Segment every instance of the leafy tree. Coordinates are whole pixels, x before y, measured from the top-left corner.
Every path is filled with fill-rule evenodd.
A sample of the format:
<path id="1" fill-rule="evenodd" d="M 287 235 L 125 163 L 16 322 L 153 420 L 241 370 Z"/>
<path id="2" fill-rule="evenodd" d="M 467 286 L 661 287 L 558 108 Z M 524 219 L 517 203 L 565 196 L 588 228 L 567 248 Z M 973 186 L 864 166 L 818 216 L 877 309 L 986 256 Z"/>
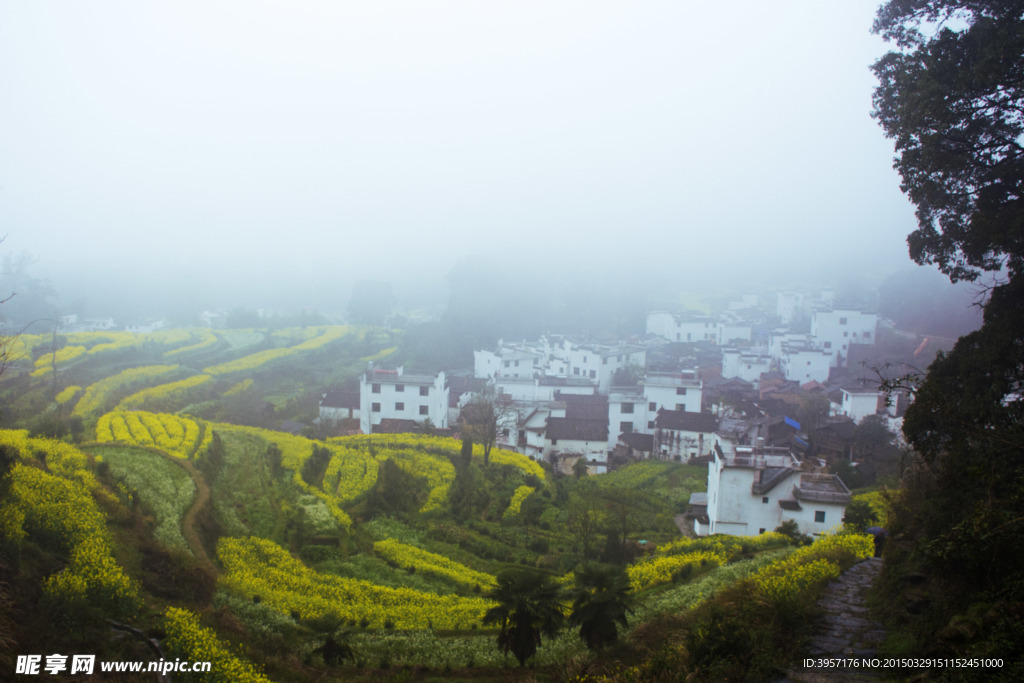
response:
<path id="1" fill-rule="evenodd" d="M 981 657 L 993 652 L 1018 661 L 1024 649 L 1024 626 L 1009 606 L 1024 603 L 1024 546 L 1019 541 L 1024 525 L 1024 277 L 1024 4 L 1021 0 L 890 0 L 879 9 L 873 30 L 897 46 L 873 65 L 880 84 L 874 96 L 874 115 L 893 142 L 903 190 L 917 207 L 918 228 L 907 238 L 911 257 L 919 264 L 933 263 L 953 281 L 975 281 L 984 273 L 996 273 L 1001 282 L 989 288 L 982 328 L 960 338 L 950 353 L 937 356 L 925 377 L 905 377 L 916 395 L 905 415 L 903 432 L 915 452 L 907 464 L 901 493 L 893 502 L 884 578 L 891 587 L 899 585 L 902 571 L 930 577 L 934 594 L 943 596 L 920 611 L 921 630 L 913 652 L 965 653 Z M 966 635 L 958 626 L 982 604 L 985 615 Z M 1003 673 L 1010 680 L 1024 675 L 1024 666 Z M 897 587 L 887 597 L 898 598 Z"/>
<path id="2" fill-rule="evenodd" d="M 895 436 L 888 428 L 883 417 L 876 415 L 868 415 L 863 418 L 853 431 L 853 438 L 859 453 L 868 453 L 893 443 Z"/>
<path id="3" fill-rule="evenodd" d="M 628 614 L 632 612 L 631 605 L 630 583 L 624 568 L 607 565 L 587 564 L 575 576 L 576 586 L 572 594 L 573 602 L 569 621 L 571 625 L 579 627 L 579 635 L 589 649 L 596 650 L 615 642 L 618 637 L 618 624 L 625 628 L 628 624 Z"/>
<path id="4" fill-rule="evenodd" d="M 853 500 L 845 509 L 843 520 L 844 527 L 857 532 L 863 533 L 870 527 L 878 523 L 878 515 L 869 503 L 864 500 Z"/>
<path id="5" fill-rule="evenodd" d="M 499 604 L 487 611 L 483 618 L 483 623 L 496 625 L 501 629 L 496 643 L 501 651 L 514 654 L 521 666 L 534 655 L 541 642 L 541 636 L 554 637 L 563 626 L 564 616 L 561 610 L 561 591 L 550 575 L 533 570 L 521 568 L 512 568 L 499 573 L 496 578 L 497 586 L 487 593 L 487 597 Z"/>
<path id="6" fill-rule="evenodd" d="M 428 493 L 424 480 L 406 472 L 390 458 L 380 464 L 376 483 L 368 496 L 367 507 L 372 514 L 411 513 L 419 509 L 425 501 Z"/>
<path id="7" fill-rule="evenodd" d="M 312 454 L 305 461 L 301 469 L 301 477 L 308 484 L 313 487 L 322 488 L 323 480 L 332 455 L 331 451 L 325 447 L 321 446 L 314 446 Z"/>
<path id="8" fill-rule="evenodd" d="M 903 179 L 902 188 L 917 208 L 918 228 L 908 238 L 911 257 L 918 263 L 934 263 L 953 280 L 974 280 L 984 271 L 999 271 L 1004 265 L 1015 275 L 1024 267 L 1024 149 L 1024 31 L 1020 0 L 890 0 L 879 9 L 873 29 L 898 47 L 878 60 L 872 68 L 881 83 L 874 94 L 874 116 L 894 143 L 897 154 L 894 165 Z"/>

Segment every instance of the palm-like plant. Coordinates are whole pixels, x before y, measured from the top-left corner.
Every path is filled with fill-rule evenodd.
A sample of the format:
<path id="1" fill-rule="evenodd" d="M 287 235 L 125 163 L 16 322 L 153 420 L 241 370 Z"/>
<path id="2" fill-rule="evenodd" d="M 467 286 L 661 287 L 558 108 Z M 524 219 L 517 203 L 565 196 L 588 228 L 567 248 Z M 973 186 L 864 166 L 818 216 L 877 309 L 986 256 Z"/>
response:
<path id="1" fill-rule="evenodd" d="M 486 595 L 499 604 L 487 611 L 483 618 L 483 623 L 498 625 L 500 629 L 497 642 L 499 649 L 506 653 L 511 652 L 523 667 L 526 660 L 533 656 L 541 643 L 541 634 L 552 637 L 560 630 L 564 622 L 561 604 L 562 592 L 549 575 L 525 569 L 514 568 L 499 573 L 496 578 L 497 586 Z"/>
<path id="2" fill-rule="evenodd" d="M 627 614 L 631 613 L 632 596 L 628 577 L 624 569 L 615 566 L 595 564 L 588 564 L 576 573 L 576 586 L 572 594 L 573 599 L 572 610 L 569 620 L 570 624 L 579 627 L 579 634 L 589 649 L 594 650 L 615 642 L 618 636 L 618 624 L 624 627 L 628 625 Z"/>

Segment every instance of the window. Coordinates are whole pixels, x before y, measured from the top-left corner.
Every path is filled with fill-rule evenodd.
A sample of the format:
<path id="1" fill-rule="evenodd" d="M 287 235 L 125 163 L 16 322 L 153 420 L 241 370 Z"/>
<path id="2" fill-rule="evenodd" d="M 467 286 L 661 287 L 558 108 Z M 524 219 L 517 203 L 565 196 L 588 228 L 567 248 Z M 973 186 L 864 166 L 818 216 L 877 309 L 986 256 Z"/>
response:
<path id="1" fill-rule="evenodd" d="M 656 402 L 649 402 L 648 406 L 648 410 L 653 412 L 657 410 L 657 406 Z"/>
<path id="2" fill-rule="evenodd" d="M 616 356 L 616 361 L 621 362 L 622 360 L 622 356 L 621 354 Z"/>
<path id="3" fill-rule="evenodd" d="M 849 333 L 845 331 L 843 333 L 843 337 L 845 338 L 849 336 Z"/>
<path id="4" fill-rule="evenodd" d="M 378 394 L 381 393 L 381 385 L 376 383 L 372 385 L 372 393 Z"/>
<path id="5" fill-rule="evenodd" d="M 765 504 L 769 503 L 769 497 L 765 496 L 763 497 L 762 498 L 762 503 Z"/>
<path id="6" fill-rule="evenodd" d="M 607 365 L 608 359 L 607 357 L 603 357 L 602 360 L 602 364 Z"/>
<path id="7" fill-rule="evenodd" d="M 396 402 L 395 407 L 396 412 L 404 411 L 404 402 Z"/>
<path id="8" fill-rule="evenodd" d="M 420 405 L 422 406 L 419 406 L 419 415 L 425 416 L 428 415 L 429 411 L 428 406 L 424 405 Z"/>
<path id="9" fill-rule="evenodd" d="M 589 373 L 589 377 L 591 378 L 595 378 L 596 376 L 596 371 L 594 370 L 590 370 Z"/>
<path id="10" fill-rule="evenodd" d="M 815 511 L 815 517 L 814 521 L 817 523 L 825 523 L 825 515 L 826 515 L 825 511 L 817 510 L 819 511 Z"/>
<path id="11" fill-rule="evenodd" d="M 871 332 L 866 332 L 863 332 L 863 337 L 866 339 L 870 339 L 871 337 Z"/>
<path id="12" fill-rule="evenodd" d="M 631 414 L 634 412 L 634 404 L 630 402 L 631 403 L 625 403 L 625 402 L 621 404 L 620 413 Z"/>
<path id="13" fill-rule="evenodd" d="M 620 433 L 629 433 L 633 431 L 633 426 L 632 422 L 626 421 L 622 421 L 624 422 L 620 422 L 620 427 L 619 429 Z"/>
<path id="14" fill-rule="evenodd" d="M 832 343 L 829 341 L 825 341 L 823 345 L 825 349 L 831 349 Z"/>
<path id="15" fill-rule="evenodd" d="M 760 528 L 759 530 L 759 534 L 764 534 L 766 530 L 765 528 Z"/>
<path id="16" fill-rule="evenodd" d="M 648 429 L 653 429 L 655 425 L 654 421 L 648 421 L 647 426 Z"/>
<path id="17" fill-rule="evenodd" d="M 685 411 L 685 404 L 677 404 L 679 403 L 675 404 L 675 410 L 678 411 Z"/>
<path id="18" fill-rule="evenodd" d="M 429 387 L 427 386 L 423 386 L 419 387 L 419 395 L 422 396 L 428 396 L 429 394 Z"/>
<path id="19" fill-rule="evenodd" d="M 676 388 L 676 395 L 686 395 L 687 391 L 688 390 L 684 387 L 680 387 Z"/>
<path id="20" fill-rule="evenodd" d="M 514 366 L 517 367 L 519 367 L 520 364 L 518 360 L 514 362 Z"/>
<path id="21" fill-rule="evenodd" d="M 573 369 L 573 373 L 574 375 L 578 375 L 580 374 L 580 370 L 578 367 L 574 367 Z"/>
<path id="22" fill-rule="evenodd" d="M 842 317 L 840 318 L 839 319 L 839 324 L 842 325 L 846 325 L 848 320 L 846 317 Z"/>
<path id="23" fill-rule="evenodd" d="M 379 403 L 372 403 L 371 407 L 371 411 L 374 412 L 380 412 L 381 410 L 381 404 Z"/>
<path id="24" fill-rule="evenodd" d="M 395 387 L 395 391 L 398 392 L 404 392 L 404 384 L 396 384 Z"/>
<path id="25" fill-rule="evenodd" d="M 554 445 L 552 446 L 557 445 L 557 439 L 551 439 L 551 444 Z"/>

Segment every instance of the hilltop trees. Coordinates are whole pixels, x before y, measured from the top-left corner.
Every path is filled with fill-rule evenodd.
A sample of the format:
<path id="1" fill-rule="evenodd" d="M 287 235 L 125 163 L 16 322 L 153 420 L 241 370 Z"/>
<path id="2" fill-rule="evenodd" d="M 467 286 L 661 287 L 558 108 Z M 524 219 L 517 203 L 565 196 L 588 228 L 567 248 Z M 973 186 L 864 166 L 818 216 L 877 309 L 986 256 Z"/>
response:
<path id="1" fill-rule="evenodd" d="M 888 548 L 890 590 L 898 591 L 899 570 L 929 574 L 941 599 L 929 602 L 914 649 L 915 656 L 931 650 L 1015 658 L 1024 648 L 1020 619 L 1011 615 L 1024 599 L 1024 547 L 1019 541 L 1024 523 L 1024 269 L 1024 0 L 891 0 L 880 8 L 873 29 L 897 46 L 873 66 L 880 83 L 874 98 L 874 116 L 894 143 L 904 191 L 917 207 L 918 228 L 908 237 L 910 255 L 918 264 L 934 264 L 953 281 L 975 281 L 988 272 L 999 279 L 989 288 L 982 328 L 961 338 L 949 354 L 939 356 L 924 378 L 909 378 L 917 394 L 905 417 L 904 433 L 916 453 L 904 477 L 904 490 L 896 505 L 894 539 L 903 539 Z"/>

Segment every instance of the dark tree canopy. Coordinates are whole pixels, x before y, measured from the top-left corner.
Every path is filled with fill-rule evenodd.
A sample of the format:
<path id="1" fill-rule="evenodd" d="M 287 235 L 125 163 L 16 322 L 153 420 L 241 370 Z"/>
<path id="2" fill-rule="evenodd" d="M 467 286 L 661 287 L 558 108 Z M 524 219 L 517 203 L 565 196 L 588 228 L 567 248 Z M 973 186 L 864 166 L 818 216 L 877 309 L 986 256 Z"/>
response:
<path id="1" fill-rule="evenodd" d="M 981 329 L 961 337 L 949 354 L 939 354 L 924 377 L 907 377 L 915 396 L 904 417 L 903 433 L 913 450 L 906 458 L 900 492 L 892 498 L 882 597 L 909 636 L 907 653 L 942 653 L 983 657 L 995 652 L 1016 664 L 998 673 L 1004 681 L 1024 678 L 1024 619 L 1020 607 L 1024 602 L 1024 448 L 1024 79 L 1024 0 L 891 0 L 880 8 L 874 29 L 899 47 L 881 58 L 873 68 L 881 83 L 874 96 L 875 117 L 894 141 L 903 189 L 917 207 L 918 228 L 908 237 L 911 257 L 919 263 L 935 263 L 952 281 L 977 279 L 983 272 L 999 272 L 1002 283 L 990 289 Z M 911 576 L 927 602 L 905 603 L 903 590 Z"/>
<path id="2" fill-rule="evenodd" d="M 880 82 L 874 96 L 874 116 L 894 143 L 897 154 L 894 165 L 902 177 L 901 187 L 917 208 L 918 228 L 907 238 L 911 256 L 918 264 L 934 263 L 953 280 L 975 280 L 981 273 L 1006 267 L 1012 277 L 1022 272 L 1024 258 L 1024 0 L 892 0 L 881 7 L 872 30 L 899 46 L 876 62 L 873 69 Z"/>
<path id="3" fill-rule="evenodd" d="M 498 604 L 485 612 L 483 623 L 497 625 L 500 629 L 497 641 L 498 647 L 505 653 L 511 652 L 522 666 L 534 654 L 541 643 L 541 636 L 554 637 L 562 627 L 564 616 L 561 608 L 562 592 L 551 576 L 537 571 L 523 568 L 512 568 L 503 571 L 496 576 L 497 586 L 486 595 Z"/>

